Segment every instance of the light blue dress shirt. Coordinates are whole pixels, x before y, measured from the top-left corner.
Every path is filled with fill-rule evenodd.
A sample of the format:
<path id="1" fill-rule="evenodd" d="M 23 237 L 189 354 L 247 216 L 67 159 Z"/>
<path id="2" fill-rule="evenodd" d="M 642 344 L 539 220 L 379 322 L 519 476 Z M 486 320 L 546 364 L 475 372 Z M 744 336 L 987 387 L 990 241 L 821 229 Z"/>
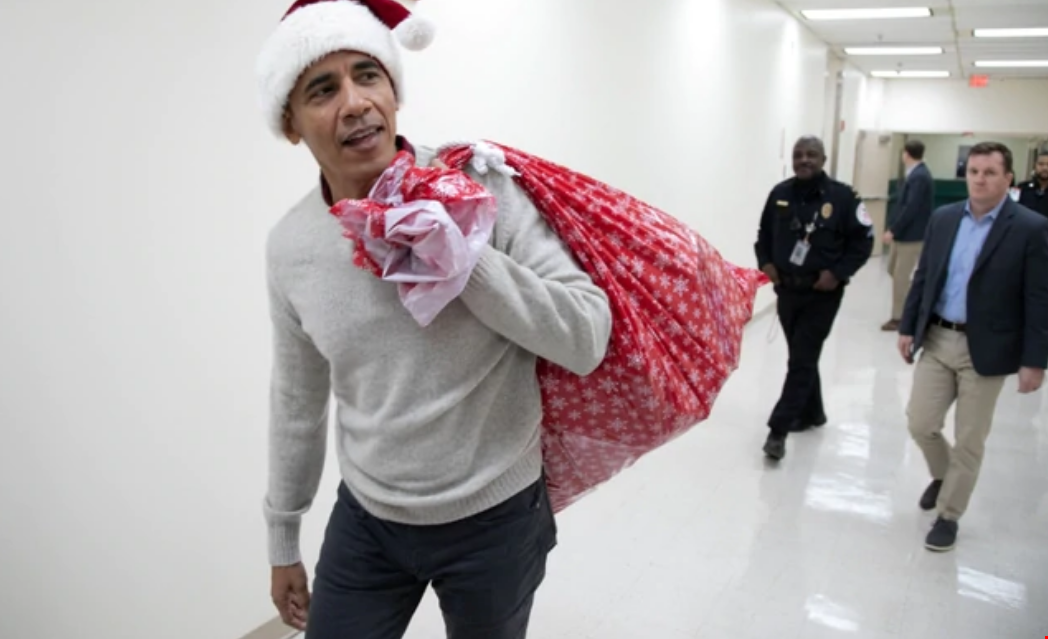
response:
<path id="1" fill-rule="evenodd" d="M 970 201 L 965 205 L 965 213 L 961 220 L 950 258 L 946 283 L 938 301 L 935 311 L 941 318 L 949 322 L 964 324 L 967 320 L 967 291 L 969 282 L 979 255 L 991 230 L 1007 199 L 1006 198 L 981 220 L 976 221 L 971 212 Z"/>

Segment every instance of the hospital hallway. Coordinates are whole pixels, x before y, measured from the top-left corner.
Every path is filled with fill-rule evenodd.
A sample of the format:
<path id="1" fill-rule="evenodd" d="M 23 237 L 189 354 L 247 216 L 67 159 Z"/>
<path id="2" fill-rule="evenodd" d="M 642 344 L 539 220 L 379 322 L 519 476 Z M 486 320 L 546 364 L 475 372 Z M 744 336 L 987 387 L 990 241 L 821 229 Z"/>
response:
<path id="1" fill-rule="evenodd" d="M 934 517 L 916 505 L 929 479 L 923 459 L 907 433 L 904 412 L 913 373 L 895 351 L 895 335 L 879 332 L 889 304 L 890 281 L 883 260 L 873 259 L 850 286 L 820 367 L 830 424 L 818 430 L 789 437 L 787 458 L 777 467 L 766 464 L 760 449 L 766 434 L 764 422 L 779 393 L 787 361 L 784 341 L 771 312 L 761 313 L 748 328 L 741 366 L 720 396 L 711 419 L 649 456 L 559 515 L 560 544 L 551 556 L 547 580 L 539 592 L 528 639 L 815 639 L 855 637 L 865 639 L 1023 639 L 1048 635 L 1048 476 L 1048 430 L 1044 392 L 1020 397 L 1015 377 L 1008 380 L 999 403 L 979 483 L 953 553 L 933 554 L 922 546 Z M 433 639 L 444 635 L 435 600 L 429 593 L 407 636 L 411 639 Z M 952 411 L 946 432 L 952 437 Z"/>

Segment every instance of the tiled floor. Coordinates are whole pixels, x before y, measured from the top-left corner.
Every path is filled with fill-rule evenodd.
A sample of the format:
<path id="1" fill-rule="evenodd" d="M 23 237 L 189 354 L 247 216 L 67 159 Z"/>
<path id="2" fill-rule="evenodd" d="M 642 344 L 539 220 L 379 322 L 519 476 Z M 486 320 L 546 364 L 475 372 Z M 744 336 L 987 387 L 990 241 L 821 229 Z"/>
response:
<path id="1" fill-rule="evenodd" d="M 1003 393 L 979 484 L 955 552 L 936 556 L 921 545 L 933 518 L 915 505 L 928 479 L 922 458 L 905 431 L 904 406 L 910 392 L 911 370 L 896 355 L 893 335 L 878 332 L 887 310 L 889 282 L 882 261 L 873 260 L 851 287 L 822 360 L 829 426 L 790 438 L 787 457 L 778 468 L 766 465 L 760 450 L 765 434 L 764 421 L 778 394 L 785 369 L 785 345 L 769 314 L 751 325 L 741 367 L 722 394 L 711 419 L 653 454 L 559 516 L 561 535 L 535 609 L 530 639 L 818 639 L 836 637 L 939 639 L 1029 639 L 1048 635 L 1048 426 L 1044 393 L 1019 397 L 1013 377 Z M 408 639 L 437 639 L 444 636 L 436 601 L 429 596 L 408 633 Z"/>

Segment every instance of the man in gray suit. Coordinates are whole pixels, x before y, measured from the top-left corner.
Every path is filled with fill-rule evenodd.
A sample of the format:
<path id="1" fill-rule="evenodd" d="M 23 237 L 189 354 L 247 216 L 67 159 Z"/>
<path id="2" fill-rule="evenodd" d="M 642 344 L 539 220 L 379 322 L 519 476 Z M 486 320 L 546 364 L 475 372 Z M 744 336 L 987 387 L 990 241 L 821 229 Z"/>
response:
<path id="1" fill-rule="evenodd" d="M 902 160 L 906 168 L 906 176 L 900 190 L 897 214 L 894 221 L 884 235 L 884 243 L 892 246 L 889 261 L 889 272 L 893 278 L 893 296 L 891 319 L 882 326 L 882 330 L 893 332 L 898 330 L 907 295 L 910 289 L 911 279 L 919 259 L 925 234 L 934 206 L 934 184 L 932 175 L 923 161 L 925 146 L 920 140 L 910 140 L 905 143 Z"/>
<path id="2" fill-rule="evenodd" d="M 933 214 L 925 239 L 924 247 L 902 318 L 898 348 L 909 364 L 923 348 L 915 373 L 908 413 L 910 433 L 924 454 L 933 480 L 920 499 L 921 509 L 939 511 L 937 519 L 924 544 L 932 551 L 948 551 L 955 545 L 959 520 L 967 508 L 978 477 L 996 403 L 1007 375 L 1019 373 L 1019 393 L 1031 393 L 1041 388 L 1048 365 L 1048 220 L 1013 201 L 1008 195 L 1013 176 L 1013 156 L 1006 146 L 991 142 L 973 146 L 966 170 L 969 200 L 940 208 Z M 942 434 L 946 412 L 956 400 L 955 445 L 951 448 Z"/>

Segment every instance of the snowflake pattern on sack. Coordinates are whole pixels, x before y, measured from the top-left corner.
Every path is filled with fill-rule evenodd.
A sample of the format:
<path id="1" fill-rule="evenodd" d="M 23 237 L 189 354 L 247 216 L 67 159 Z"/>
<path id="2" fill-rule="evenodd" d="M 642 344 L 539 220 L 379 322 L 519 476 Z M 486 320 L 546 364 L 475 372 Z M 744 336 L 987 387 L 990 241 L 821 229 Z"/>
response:
<path id="1" fill-rule="evenodd" d="M 479 153 L 484 167 L 515 171 L 515 179 L 592 280 L 608 295 L 613 319 L 611 340 L 605 359 L 595 372 L 583 378 L 542 359 L 537 368 L 543 403 L 542 450 L 551 503 L 557 513 L 649 453 L 706 419 L 722 387 L 739 363 L 744 325 L 751 319 L 756 290 L 768 280 L 760 271 L 731 265 L 697 233 L 669 215 L 621 191 L 586 176 L 506 146 L 485 143 L 448 145 L 438 156 L 453 171 L 416 167 L 406 152 L 400 153 L 387 172 L 395 173 L 366 200 L 336 205 L 331 212 L 344 222 L 347 237 L 355 240 L 353 264 L 382 278 L 383 272 L 373 255 L 385 234 L 385 210 L 409 200 L 447 201 L 480 196 L 484 190 L 460 171 Z M 364 237 L 374 238 L 374 247 L 365 246 Z"/>
<path id="2" fill-rule="evenodd" d="M 739 363 L 744 326 L 751 319 L 756 290 L 768 281 L 759 271 L 730 264 L 701 236 L 671 216 L 615 188 L 555 164 L 502 145 L 492 145 L 504 151 L 506 164 L 518 172 L 516 179 L 549 224 L 570 249 L 581 266 L 608 295 L 613 317 L 613 329 L 607 357 L 595 372 L 583 378 L 543 359 L 537 367 L 543 402 L 542 450 L 553 510 L 560 511 L 644 456 L 706 419 L 722 387 Z M 463 144 L 442 149 L 439 158 L 451 168 L 462 168 L 471 159 L 473 146 Z"/>

